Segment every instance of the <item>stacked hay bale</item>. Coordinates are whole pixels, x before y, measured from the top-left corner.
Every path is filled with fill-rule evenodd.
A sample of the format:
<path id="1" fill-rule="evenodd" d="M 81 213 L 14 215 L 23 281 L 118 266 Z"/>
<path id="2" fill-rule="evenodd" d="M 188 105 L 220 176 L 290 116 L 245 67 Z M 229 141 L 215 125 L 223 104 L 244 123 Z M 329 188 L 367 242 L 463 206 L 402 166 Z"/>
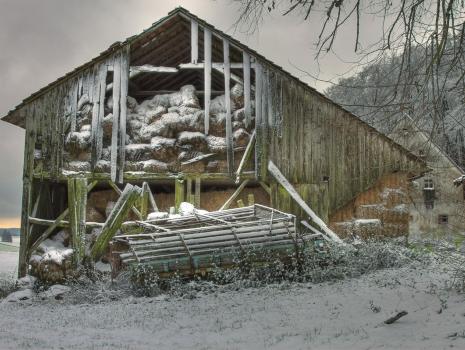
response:
<path id="1" fill-rule="evenodd" d="M 226 104 L 224 95 L 218 96 L 211 101 L 210 131 L 208 136 L 204 132 L 204 112 L 200 105 L 194 85 L 185 85 L 176 93 L 156 95 L 139 103 L 133 97 L 128 97 L 126 164 L 125 171 L 141 171 L 154 173 L 173 172 L 222 172 L 227 168 L 225 131 L 226 127 Z M 77 131 L 68 133 L 65 140 L 65 169 L 75 171 L 90 171 L 91 107 L 89 101 L 84 99 L 79 104 Z M 243 90 L 242 85 L 238 84 L 231 89 L 231 104 L 234 147 L 240 149 L 245 147 L 249 141 L 253 126 L 245 127 L 244 121 Z M 96 165 L 96 172 L 108 172 L 110 168 L 110 147 L 113 124 L 112 103 L 111 96 L 107 101 L 105 109 L 106 113 L 102 123 L 104 147 L 101 158 Z M 207 154 L 211 154 L 211 157 L 202 158 Z M 191 161 L 195 158 L 200 158 L 200 161 Z M 236 158 L 240 159 L 240 153 Z"/>

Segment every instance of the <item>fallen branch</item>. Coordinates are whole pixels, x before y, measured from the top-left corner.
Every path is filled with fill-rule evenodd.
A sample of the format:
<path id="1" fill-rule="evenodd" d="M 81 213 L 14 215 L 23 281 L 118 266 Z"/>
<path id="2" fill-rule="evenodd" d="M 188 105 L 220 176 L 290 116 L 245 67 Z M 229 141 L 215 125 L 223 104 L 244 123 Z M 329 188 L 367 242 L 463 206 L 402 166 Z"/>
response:
<path id="1" fill-rule="evenodd" d="M 393 323 L 402 317 L 408 314 L 408 312 L 406 311 L 402 311 L 400 312 L 394 316 L 390 318 L 383 322 L 386 324 L 391 324 Z"/>

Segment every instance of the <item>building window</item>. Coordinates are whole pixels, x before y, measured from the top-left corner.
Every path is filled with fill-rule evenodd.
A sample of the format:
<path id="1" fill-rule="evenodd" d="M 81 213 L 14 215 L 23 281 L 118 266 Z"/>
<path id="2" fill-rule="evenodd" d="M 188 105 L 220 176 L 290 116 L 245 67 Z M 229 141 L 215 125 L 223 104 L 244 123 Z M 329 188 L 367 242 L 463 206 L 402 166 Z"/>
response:
<path id="1" fill-rule="evenodd" d="M 440 215 L 438 215 L 438 224 L 441 225 L 447 225 L 448 223 L 448 215 L 442 214 Z"/>
<path id="2" fill-rule="evenodd" d="M 435 190 L 432 178 L 427 178 L 425 179 L 424 180 L 424 185 L 423 189 L 425 208 L 428 209 L 434 209 L 435 191 Z"/>
<path id="3" fill-rule="evenodd" d="M 433 189 L 434 191 L 434 187 L 433 180 L 431 178 L 428 178 L 424 179 L 424 189 Z"/>

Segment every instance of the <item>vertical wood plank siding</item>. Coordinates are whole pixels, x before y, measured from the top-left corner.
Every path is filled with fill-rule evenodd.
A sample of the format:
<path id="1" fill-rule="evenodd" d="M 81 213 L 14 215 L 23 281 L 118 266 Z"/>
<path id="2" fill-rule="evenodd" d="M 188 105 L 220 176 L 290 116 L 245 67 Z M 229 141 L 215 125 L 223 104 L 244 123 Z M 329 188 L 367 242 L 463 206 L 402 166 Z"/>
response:
<path id="1" fill-rule="evenodd" d="M 382 175 L 398 171 L 420 171 L 421 163 L 413 160 L 403 149 L 346 111 L 317 94 L 310 91 L 278 71 L 272 71 L 267 68 L 262 68 L 267 81 L 259 87 L 257 91 L 263 91 L 263 85 L 269 85 L 267 97 L 260 98 L 273 98 L 272 106 L 263 111 L 263 103 L 257 104 L 257 132 L 263 119 L 274 125 L 275 131 L 266 133 L 266 142 L 261 142 L 260 147 L 268 150 L 260 150 L 261 164 L 269 159 L 273 161 L 317 213 L 324 219 L 362 192 L 373 186 Z M 278 185 L 274 184 L 272 188 L 272 201 L 279 209 L 292 211 L 299 216 L 300 210 L 293 205 Z M 277 114 L 276 107 L 282 100 L 282 122 L 276 122 L 277 116 L 263 115 L 271 113 Z M 274 79 L 280 80 L 280 84 L 273 83 Z M 277 98 L 282 92 L 282 98 Z"/>

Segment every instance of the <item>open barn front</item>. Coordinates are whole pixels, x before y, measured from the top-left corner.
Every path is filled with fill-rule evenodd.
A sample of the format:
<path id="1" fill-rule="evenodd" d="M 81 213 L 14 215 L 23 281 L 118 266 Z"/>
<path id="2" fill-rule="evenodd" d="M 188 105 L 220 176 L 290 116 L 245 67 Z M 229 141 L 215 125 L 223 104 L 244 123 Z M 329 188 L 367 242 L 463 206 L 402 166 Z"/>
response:
<path id="1" fill-rule="evenodd" d="M 178 8 L 140 34 L 114 44 L 95 58 L 27 98 L 2 120 L 26 129 L 24 163 L 19 276 L 31 271 L 44 278 L 59 280 L 80 267 L 102 261 L 112 261 L 114 237 L 126 238 L 126 251 L 119 251 L 122 263 L 133 248 L 127 234 L 148 235 L 169 240 L 156 248 L 179 250 L 183 243 L 183 260 L 198 242 L 183 242 L 182 223 L 200 232 L 198 239 L 220 246 L 241 247 L 245 241 L 239 235 L 233 244 L 230 239 L 245 226 L 272 227 L 258 230 L 274 239 L 274 214 L 292 217 L 291 230 L 284 232 L 278 227 L 278 237 L 286 240 L 282 250 L 288 249 L 287 240 L 304 244 L 306 237 L 342 242 L 328 224 L 332 215 L 376 184 L 382 176 L 405 174 L 421 175 L 426 169 L 423 161 L 267 59 L 184 9 Z M 262 205 L 271 214 L 264 218 L 248 213 L 244 222 L 241 214 Z M 215 221 L 226 226 L 213 231 L 213 239 L 208 228 Z M 259 237 L 248 237 L 266 246 Z"/>

